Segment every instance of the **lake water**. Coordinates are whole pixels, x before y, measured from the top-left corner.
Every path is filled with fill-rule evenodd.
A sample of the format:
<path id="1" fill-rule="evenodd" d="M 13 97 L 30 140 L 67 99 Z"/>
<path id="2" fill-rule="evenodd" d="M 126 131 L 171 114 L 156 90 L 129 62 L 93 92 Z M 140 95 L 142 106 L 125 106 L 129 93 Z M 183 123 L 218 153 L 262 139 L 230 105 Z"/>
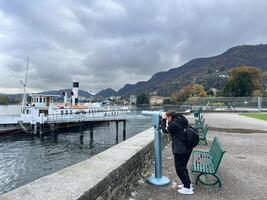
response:
<path id="1" fill-rule="evenodd" d="M 41 136 L 34 136 L 24 133 L 0 137 L 0 194 L 7 192 L 41 177 L 52 173 L 79 162 L 89 158 L 94 155 L 116 144 L 115 139 L 116 130 L 115 123 L 110 123 L 110 126 L 99 126 L 94 128 L 94 142 L 90 143 L 90 130 L 83 126 L 82 134 L 79 130 L 79 128 L 73 128 L 66 131 L 59 131 Z M 131 114 L 126 125 L 127 138 L 128 138 L 150 127 L 151 127 L 151 120 L 140 115 L 136 114 Z M 0 106 L 0 115 L 11 114 L 19 114 L 20 110 L 20 106 Z M 122 122 L 119 126 L 119 141 L 122 142 Z"/>

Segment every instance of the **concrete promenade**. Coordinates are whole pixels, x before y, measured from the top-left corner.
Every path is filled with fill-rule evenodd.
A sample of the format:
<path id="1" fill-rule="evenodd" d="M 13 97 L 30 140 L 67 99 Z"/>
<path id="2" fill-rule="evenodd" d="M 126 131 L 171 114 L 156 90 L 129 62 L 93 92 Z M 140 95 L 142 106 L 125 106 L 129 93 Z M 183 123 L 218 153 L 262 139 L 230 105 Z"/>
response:
<path id="1" fill-rule="evenodd" d="M 220 178 L 222 182 L 222 188 L 214 187 L 209 187 L 201 185 L 194 185 L 194 195 L 182 195 L 177 192 L 177 184 L 180 184 L 180 181 L 176 175 L 173 160 L 170 143 L 163 151 L 163 174 L 169 177 L 172 181 L 170 185 L 161 187 L 152 186 L 145 181 L 140 180 L 135 188 L 132 189 L 132 195 L 130 195 L 128 199 L 142 200 L 159 200 L 194 199 L 225 199 L 260 200 L 267 199 L 267 134 L 262 132 L 267 130 L 267 122 L 255 119 L 243 117 L 236 114 L 223 113 L 221 114 L 214 113 L 206 114 L 204 112 L 204 116 L 208 125 L 215 127 L 229 129 L 245 129 L 256 130 L 255 133 L 233 133 L 227 132 L 209 131 L 207 136 L 210 148 L 211 141 L 215 136 L 219 137 L 220 142 L 226 151 L 218 171 L 217 174 Z M 192 163 L 190 160 L 188 166 L 190 173 L 192 182 L 195 182 L 196 174 L 191 174 L 191 167 Z M 151 164 L 147 174 L 154 174 L 154 165 Z M 196 147 L 202 149 L 206 149 L 209 147 Z M 190 120 L 194 119 L 189 115 Z"/>

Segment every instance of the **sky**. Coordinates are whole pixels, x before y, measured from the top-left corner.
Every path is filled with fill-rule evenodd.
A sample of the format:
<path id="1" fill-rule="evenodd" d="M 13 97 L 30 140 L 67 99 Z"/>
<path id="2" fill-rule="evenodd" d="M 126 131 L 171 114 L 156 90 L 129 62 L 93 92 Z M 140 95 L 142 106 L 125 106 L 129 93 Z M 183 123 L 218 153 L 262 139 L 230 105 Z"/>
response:
<path id="1" fill-rule="evenodd" d="M 194 58 L 214 56 L 224 52 L 231 47 L 244 44 L 267 44 L 267 17 L 266 13 L 267 7 L 267 1 L 263 0 L 147 0 L 61 0 L 0 0 L 0 93 L 19 93 L 23 91 L 20 81 L 25 79 L 26 65 L 27 56 L 29 56 L 29 64 L 27 92 L 36 92 L 55 89 L 71 88 L 73 80 L 80 82 L 80 88 L 95 93 L 110 87 L 115 90 L 122 88 L 126 83 L 133 84 L 150 79 L 154 73 L 178 67 Z"/>

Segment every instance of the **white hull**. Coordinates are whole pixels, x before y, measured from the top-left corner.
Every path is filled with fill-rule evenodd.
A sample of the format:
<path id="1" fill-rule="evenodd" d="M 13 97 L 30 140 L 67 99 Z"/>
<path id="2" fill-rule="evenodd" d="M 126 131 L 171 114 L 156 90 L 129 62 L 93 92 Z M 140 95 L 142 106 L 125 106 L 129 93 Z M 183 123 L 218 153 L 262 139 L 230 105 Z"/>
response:
<path id="1" fill-rule="evenodd" d="M 11 124 L 7 125 L 0 125 L 0 135 L 4 135 L 14 133 L 21 132 L 23 131 L 19 124 Z"/>

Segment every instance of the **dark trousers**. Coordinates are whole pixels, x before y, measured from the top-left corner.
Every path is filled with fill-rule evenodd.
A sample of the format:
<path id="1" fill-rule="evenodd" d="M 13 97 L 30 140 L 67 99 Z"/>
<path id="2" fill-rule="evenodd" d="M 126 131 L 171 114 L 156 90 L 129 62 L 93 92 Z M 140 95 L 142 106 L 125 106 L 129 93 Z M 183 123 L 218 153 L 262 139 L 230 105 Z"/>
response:
<path id="1" fill-rule="evenodd" d="M 177 174 L 181 181 L 184 185 L 185 188 L 190 188 L 190 185 L 191 183 L 187 168 L 187 164 L 189 160 L 191 153 L 191 152 L 189 153 L 184 153 L 182 154 L 174 153 L 174 157 L 175 167 Z"/>

